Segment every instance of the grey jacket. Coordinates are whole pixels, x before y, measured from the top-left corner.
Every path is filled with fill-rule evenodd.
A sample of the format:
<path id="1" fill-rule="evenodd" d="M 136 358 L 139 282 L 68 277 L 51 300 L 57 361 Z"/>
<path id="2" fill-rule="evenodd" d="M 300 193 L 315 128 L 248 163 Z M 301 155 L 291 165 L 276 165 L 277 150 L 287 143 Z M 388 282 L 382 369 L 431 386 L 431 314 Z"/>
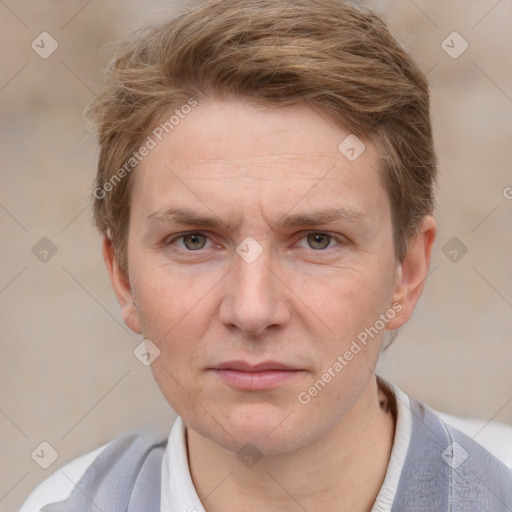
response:
<path id="1" fill-rule="evenodd" d="M 474 441 L 454 428 L 445 424 L 435 413 L 419 402 L 411 399 L 412 429 L 410 444 L 391 512 L 512 512 L 512 471 Z M 116 440 L 103 450 L 84 475 L 66 500 L 44 506 L 41 512 L 156 512 L 160 511 L 160 486 L 162 458 L 167 441 L 160 442 L 144 434 L 131 434 Z"/>

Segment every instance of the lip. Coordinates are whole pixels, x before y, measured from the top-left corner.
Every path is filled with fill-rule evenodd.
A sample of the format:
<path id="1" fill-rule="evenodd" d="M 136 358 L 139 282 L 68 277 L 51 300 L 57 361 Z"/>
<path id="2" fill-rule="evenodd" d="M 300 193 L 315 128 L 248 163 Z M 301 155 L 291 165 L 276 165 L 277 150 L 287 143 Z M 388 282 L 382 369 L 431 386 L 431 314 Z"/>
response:
<path id="1" fill-rule="evenodd" d="M 241 390 L 257 391 L 275 389 L 304 371 L 276 361 L 266 361 L 255 364 L 251 364 L 244 361 L 230 361 L 222 363 L 211 369 L 216 374 L 227 384 Z"/>
<path id="2" fill-rule="evenodd" d="M 298 369 L 288 365 L 275 361 L 270 360 L 261 362 L 256 364 L 251 364 L 247 362 L 240 360 L 230 361 L 222 363 L 214 367 L 214 369 L 219 370 L 232 370 L 246 372 L 259 372 L 271 370 L 280 370 L 289 371 L 298 370 Z"/>

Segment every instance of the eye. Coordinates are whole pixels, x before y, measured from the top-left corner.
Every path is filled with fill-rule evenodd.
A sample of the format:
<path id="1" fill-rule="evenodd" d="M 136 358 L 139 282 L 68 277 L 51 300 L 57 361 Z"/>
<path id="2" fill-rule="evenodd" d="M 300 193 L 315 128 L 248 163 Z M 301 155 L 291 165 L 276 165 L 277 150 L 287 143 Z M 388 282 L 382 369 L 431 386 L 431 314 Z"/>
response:
<path id="1" fill-rule="evenodd" d="M 305 238 L 307 241 L 308 247 L 315 250 L 323 250 L 332 247 L 331 243 L 340 244 L 334 238 L 334 237 L 327 233 L 321 232 L 312 233 L 308 234 Z"/>
<path id="2" fill-rule="evenodd" d="M 207 236 L 200 233 L 189 233 L 180 236 L 171 241 L 170 243 L 181 241 L 184 248 L 190 251 L 195 251 L 205 248 L 208 238 Z"/>

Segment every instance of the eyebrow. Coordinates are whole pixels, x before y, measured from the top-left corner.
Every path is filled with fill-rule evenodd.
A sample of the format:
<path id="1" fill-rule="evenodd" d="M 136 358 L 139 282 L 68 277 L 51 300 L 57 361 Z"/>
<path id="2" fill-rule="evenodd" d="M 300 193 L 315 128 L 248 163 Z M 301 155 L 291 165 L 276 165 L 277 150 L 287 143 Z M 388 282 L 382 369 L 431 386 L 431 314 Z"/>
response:
<path id="1" fill-rule="evenodd" d="M 370 219 L 360 212 L 344 208 L 326 208 L 317 211 L 287 215 L 277 221 L 277 223 L 271 229 L 280 229 L 329 224 L 334 222 L 341 221 L 367 224 Z M 186 208 L 176 208 L 178 207 L 154 212 L 147 217 L 145 222 L 148 226 L 162 224 L 170 224 L 175 223 L 179 224 L 192 225 L 205 228 L 222 228 L 232 231 L 236 230 L 239 226 L 231 222 L 225 222 L 219 217 L 215 215 L 207 216 L 199 214 L 193 210 Z"/>
<path id="2" fill-rule="evenodd" d="M 360 212 L 344 208 L 327 208 L 312 212 L 289 215 L 277 222 L 276 227 L 280 229 L 294 227 L 301 227 L 311 225 L 320 225 L 333 223 L 339 221 L 344 221 L 360 223 L 366 223 L 369 219 Z"/>

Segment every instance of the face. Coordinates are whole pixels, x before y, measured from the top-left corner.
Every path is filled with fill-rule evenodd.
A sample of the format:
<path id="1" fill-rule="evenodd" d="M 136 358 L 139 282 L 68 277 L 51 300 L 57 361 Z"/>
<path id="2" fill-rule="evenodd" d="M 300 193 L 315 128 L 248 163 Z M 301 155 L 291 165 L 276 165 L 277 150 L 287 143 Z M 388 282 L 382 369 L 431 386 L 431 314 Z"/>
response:
<path id="1" fill-rule="evenodd" d="M 106 248 L 106 258 L 127 325 L 159 347 L 160 355 L 152 365 L 153 374 L 165 398 L 190 428 L 229 450 L 237 450 L 250 441 L 264 453 L 288 452 L 314 442 L 342 421 L 365 395 L 372 379 L 384 332 L 397 327 L 408 318 L 421 291 L 419 283 L 428 266 L 428 237 L 419 238 L 419 249 L 400 265 L 394 254 L 390 203 L 379 178 L 379 158 L 372 144 L 365 140 L 366 150 L 352 162 L 337 148 L 350 133 L 304 105 L 268 110 L 242 102 L 213 100 L 201 103 L 166 136 L 141 163 L 134 177 L 128 245 L 128 277 L 124 277 Z"/>

